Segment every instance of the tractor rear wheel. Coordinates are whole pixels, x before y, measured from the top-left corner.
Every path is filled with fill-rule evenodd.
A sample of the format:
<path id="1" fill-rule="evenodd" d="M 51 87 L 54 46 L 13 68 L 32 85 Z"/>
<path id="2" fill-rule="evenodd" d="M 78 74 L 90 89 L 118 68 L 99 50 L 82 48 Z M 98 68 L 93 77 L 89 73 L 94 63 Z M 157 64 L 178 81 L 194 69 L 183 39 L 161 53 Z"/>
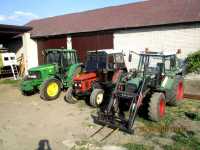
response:
<path id="1" fill-rule="evenodd" d="M 94 89 L 91 94 L 90 97 L 90 104 L 91 106 L 96 108 L 97 107 L 101 105 L 103 101 L 104 94 L 104 90 L 102 89 Z"/>
<path id="2" fill-rule="evenodd" d="M 157 93 L 153 93 L 150 99 L 148 110 L 148 115 L 150 120 L 158 122 L 159 121 L 164 117 L 165 113 L 165 108 L 166 104 L 165 101 L 165 97 L 163 93 L 161 93 L 155 92 Z"/>
<path id="3" fill-rule="evenodd" d="M 178 76 L 177 76 L 173 86 L 171 90 L 166 92 L 166 98 L 168 102 L 166 103 L 171 106 L 176 106 L 180 104 L 184 97 L 184 88 L 183 81 L 182 77 Z"/>
<path id="4" fill-rule="evenodd" d="M 68 89 L 64 98 L 66 102 L 71 103 L 69 104 L 74 104 L 78 102 L 78 100 L 74 97 L 72 92 L 73 90 L 73 88 L 71 87 L 69 88 Z"/>
<path id="5" fill-rule="evenodd" d="M 60 94 L 61 90 L 61 86 L 62 84 L 58 79 L 52 78 L 50 79 L 49 79 L 43 82 L 40 88 L 40 97 L 45 100 L 53 100 L 58 98 Z"/>

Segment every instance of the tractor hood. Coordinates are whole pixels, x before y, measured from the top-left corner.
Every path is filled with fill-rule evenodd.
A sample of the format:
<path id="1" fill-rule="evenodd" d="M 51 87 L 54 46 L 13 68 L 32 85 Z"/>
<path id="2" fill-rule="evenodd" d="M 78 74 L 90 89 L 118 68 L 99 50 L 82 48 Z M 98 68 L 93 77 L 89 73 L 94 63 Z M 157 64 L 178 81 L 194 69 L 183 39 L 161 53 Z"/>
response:
<path id="1" fill-rule="evenodd" d="M 56 65 L 54 64 L 43 64 L 45 65 L 41 65 L 37 67 L 32 67 L 34 68 L 29 69 L 29 72 L 46 72 L 48 74 L 54 74 L 56 70 Z"/>
<path id="2" fill-rule="evenodd" d="M 74 77 L 74 81 L 81 81 L 90 79 L 95 78 L 96 78 L 96 73 L 83 73 L 81 74 L 80 74 Z"/>
<path id="3" fill-rule="evenodd" d="M 37 67 L 30 68 L 29 71 L 39 71 L 48 69 L 52 69 L 56 66 L 53 64 L 43 64 L 45 65 L 41 65 Z"/>

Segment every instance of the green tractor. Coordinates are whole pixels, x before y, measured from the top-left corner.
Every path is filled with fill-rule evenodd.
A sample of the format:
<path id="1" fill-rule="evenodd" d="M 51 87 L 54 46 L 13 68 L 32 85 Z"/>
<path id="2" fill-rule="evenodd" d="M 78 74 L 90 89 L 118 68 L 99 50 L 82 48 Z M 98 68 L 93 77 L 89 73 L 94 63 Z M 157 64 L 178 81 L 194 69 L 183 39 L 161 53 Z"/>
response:
<path id="1" fill-rule="evenodd" d="M 166 104 L 170 105 L 175 106 L 179 104 L 183 98 L 184 91 L 183 80 L 183 74 L 178 61 L 176 54 L 171 54 L 152 52 L 145 52 L 138 54 L 139 58 L 138 69 L 122 74 L 118 79 L 117 83 L 112 92 L 110 96 L 109 102 L 97 112 L 97 116 L 93 115 L 93 118 L 95 123 L 110 127 L 114 129 L 119 129 L 128 133 L 133 133 L 133 128 L 134 122 L 138 112 L 142 112 L 146 114 L 150 120 L 155 121 L 160 121 L 165 115 L 165 108 Z M 131 61 L 131 54 L 130 59 Z"/>
<path id="2" fill-rule="evenodd" d="M 81 71 L 81 66 L 78 60 L 77 55 L 75 50 L 61 49 L 46 49 L 45 52 L 46 64 L 35 67 L 28 70 L 28 74 L 24 79 L 21 84 L 21 90 L 24 95 L 28 95 L 34 93 L 37 91 L 41 92 L 40 93 L 40 97 L 45 100 L 53 100 L 59 97 L 61 90 L 72 86 L 73 82 L 73 77 L 80 73 Z"/>

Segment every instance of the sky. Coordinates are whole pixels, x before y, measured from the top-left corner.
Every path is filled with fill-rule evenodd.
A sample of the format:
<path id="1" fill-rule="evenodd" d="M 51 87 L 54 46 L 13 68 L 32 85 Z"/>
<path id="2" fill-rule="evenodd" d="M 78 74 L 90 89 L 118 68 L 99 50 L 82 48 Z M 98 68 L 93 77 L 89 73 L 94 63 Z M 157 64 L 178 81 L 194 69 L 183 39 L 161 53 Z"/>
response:
<path id="1" fill-rule="evenodd" d="M 23 25 L 30 21 L 31 20 L 54 16 L 71 13 L 94 9 L 99 8 L 124 4 L 140 1 L 142 0 L 3 0 L 1 1 L 0 18 L 0 24 L 22 25 Z"/>

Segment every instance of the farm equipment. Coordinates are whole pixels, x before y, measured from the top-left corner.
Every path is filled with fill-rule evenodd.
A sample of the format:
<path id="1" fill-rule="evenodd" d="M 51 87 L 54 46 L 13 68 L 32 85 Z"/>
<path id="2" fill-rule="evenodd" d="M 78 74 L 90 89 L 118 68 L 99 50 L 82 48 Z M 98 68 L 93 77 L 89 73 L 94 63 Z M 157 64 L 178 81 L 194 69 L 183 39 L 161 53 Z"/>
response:
<path id="1" fill-rule="evenodd" d="M 75 50 L 61 49 L 48 49 L 45 51 L 46 57 L 46 64 L 38 66 L 39 67 L 32 68 L 28 70 L 28 76 L 25 76 L 25 77 L 21 85 L 21 90 L 23 94 L 27 94 L 39 90 L 41 98 L 47 100 L 52 100 L 58 98 L 59 95 L 62 89 L 71 87 L 73 83 L 73 77 L 80 73 L 81 71 L 81 67 L 79 63 L 78 62 L 77 55 Z"/>
<path id="2" fill-rule="evenodd" d="M 101 108 L 97 111 L 97 115 L 92 115 L 93 119 L 95 123 L 115 129 L 118 129 L 131 134 L 134 132 L 133 128 L 134 122 L 138 113 L 147 106 L 147 110 L 145 111 L 147 114 L 149 119 L 153 121 L 160 121 L 164 117 L 165 113 L 165 109 L 166 103 L 170 105 L 178 105 L 183 98 L 183 78 L 181 70 L 179 67 L 178 60 L 175 54 L 170 54 L 154 52 L 143 52 L 139 54 L 139 60 L 138 69 L 130 72 L 121 74 L 111 94 L 108 104 Z"/>
<path id="3" fill-rule="evenodd" d="M 0 48 L 0 78 L 2 75 L 2 77 L 13 75 L 14 80 L 17 80 L 18 78 L 18 66 L 16 56 L 16 54 L 11 52 L 8 52 L 8 49 L 2 48 Z"/>
<path id="4" fill-rule="evenodd" d="M 123 53 L 121 51 L 119 52 L 115 50 L 101 50 L 97 51 L 92 51 L 88 52 L 87 56 L 87 60 L 85 66 L 85 71 L 82 73 L 74 77 L 74 85 L 68 89 L 65 98 L 66 101 L 70 103 L 75 103 L 79 100 L 75 97 L 85 96 L 89 96 L 90 94 L 90 105 L 94 107 L 97 107 L 101 105 L 103 101 L 104 93 L 108 92 L 109 90 L 105 91 L 105 89 L 109 89 L 109 87 L 111 87 L 116 83 L 115 79 L 122 71 L 125 68 L 124 57 Z"/>

